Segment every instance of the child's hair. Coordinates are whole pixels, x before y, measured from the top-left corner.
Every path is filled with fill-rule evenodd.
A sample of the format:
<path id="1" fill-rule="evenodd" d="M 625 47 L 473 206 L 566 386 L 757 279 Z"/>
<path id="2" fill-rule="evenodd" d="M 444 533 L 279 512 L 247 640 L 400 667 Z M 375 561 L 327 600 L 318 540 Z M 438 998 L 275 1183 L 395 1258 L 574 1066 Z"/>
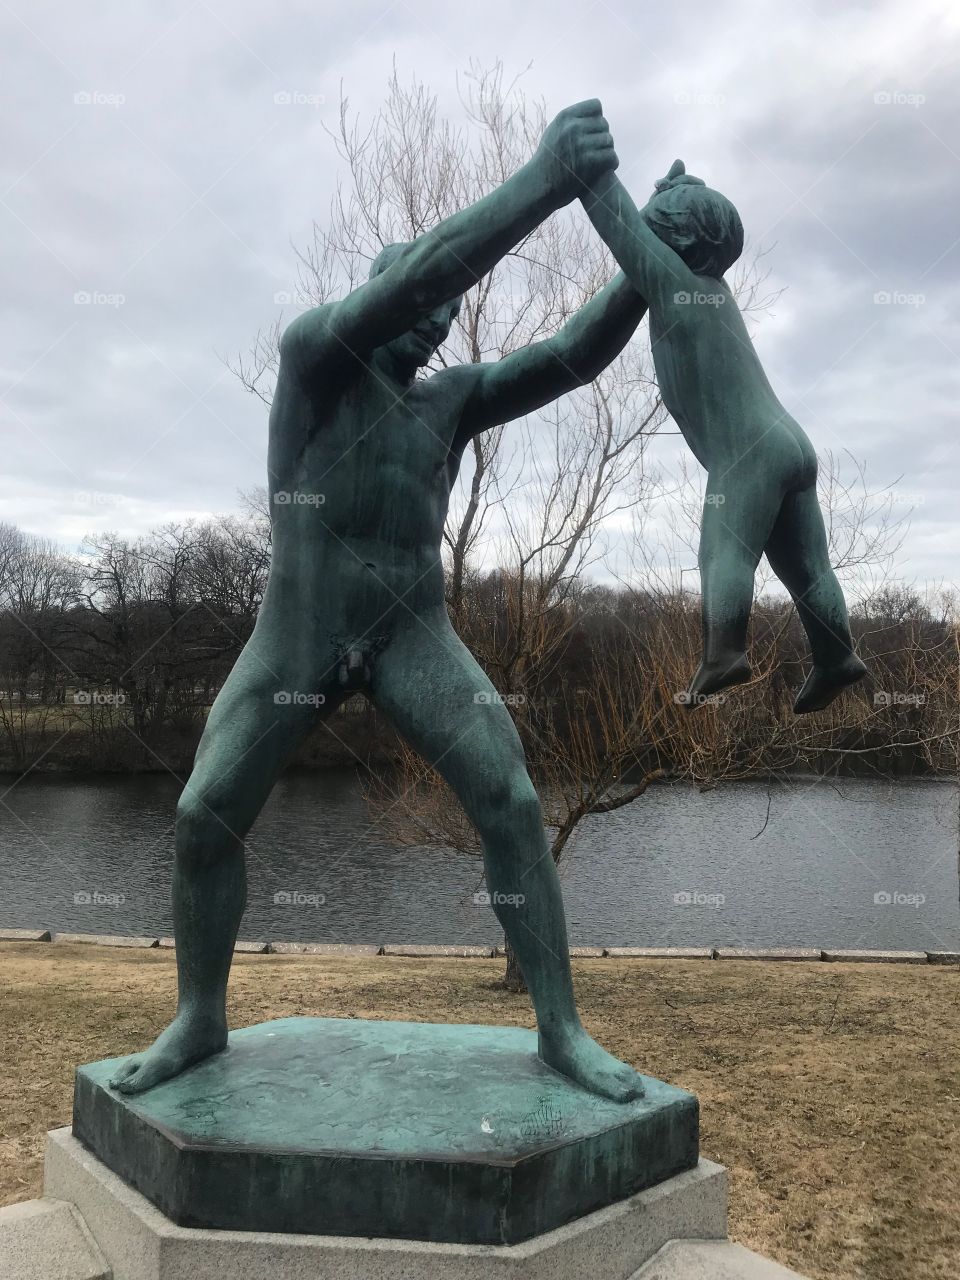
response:
<path id="1" fill-rule="evenodd" d="M 739 257 L 743 248 L 744 234 L 740 217 L 735 207 L 726 197 L 698 182 L 680 180 L 658 189 L 643 210 L 644 219 L 658 237 L 674 250 L 694 273 L 719 279 Z"/>

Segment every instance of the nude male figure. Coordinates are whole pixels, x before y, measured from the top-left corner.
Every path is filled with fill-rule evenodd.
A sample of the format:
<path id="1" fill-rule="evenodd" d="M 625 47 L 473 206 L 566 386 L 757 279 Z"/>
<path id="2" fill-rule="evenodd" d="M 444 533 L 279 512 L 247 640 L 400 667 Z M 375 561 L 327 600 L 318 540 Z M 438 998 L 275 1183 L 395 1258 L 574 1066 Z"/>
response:
<path id="1" fill-rule="evenodd" d="M 286 329 L 270 418 L 269 469 L 272 490 L 291 497 L 273 505 L 273 564 L 256 628 L 213 706 L 177 815 L 174 908 L 180 996 L 175 1018 L 150 1049 L 123 1062 L 111 1083 L 125 1093 L 138 1093 L 226 1046 L 226 983 L 245 900 L 243 841 L 283 768 L 311 729 L 354 689 L 361 689 L 450 784 L 482 837 L 487 881 L 495 911 L 519 959 L 536 1010 L 542 1061 L 596 1093 L 622 1102 L 643 1094 L 640 1075 L 604 1051 L 584 1030 L 575 1008 L 561 890 L 517 731 L 488 679 L 452 629 L 445 607 L 440 537 L 464 446 L 479 432 L 528 413 L 596 377 L 626 344 L 647 308 L 633 288 L 619 275 L 554 336 L 495 363 L 463 365 L 421 379 L 416 376 L 446 338 L 464 293 L 544 218 L 587 191 L 589 184 L 619 163 L 598 101 L 570 106 L 552 122 L 532 160 L 493 193 L 406 246 L 389 246 L 375 262 L 370 279 L 343 301 L 306 312 Z"/>

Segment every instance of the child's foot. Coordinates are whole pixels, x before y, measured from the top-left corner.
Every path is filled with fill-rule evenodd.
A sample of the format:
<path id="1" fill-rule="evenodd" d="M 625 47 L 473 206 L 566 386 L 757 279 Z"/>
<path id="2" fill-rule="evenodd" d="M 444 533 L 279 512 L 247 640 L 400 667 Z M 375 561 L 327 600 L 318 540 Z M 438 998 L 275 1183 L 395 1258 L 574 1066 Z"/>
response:
<path id="1" fill-rule="evenodd" d="M 707 698 L 723 689 L 749 681 L 754 674 L 743 652 L 731 652 L 711 662 L 702 661 L 687 691 L 679 699 L 689 710 L 702 704 Z"/>
<path id="2" fill-rule="evenodd" d="M 794 704 L 795 714 L 801 714 L 821 710 L 827 706 L 847 687 L 857 682 L 867 674 L 867 669 L 861 660 L 851 652 L 841 663 L 831 667 L 822 667 L 814 666 L 806 679 Z"/>

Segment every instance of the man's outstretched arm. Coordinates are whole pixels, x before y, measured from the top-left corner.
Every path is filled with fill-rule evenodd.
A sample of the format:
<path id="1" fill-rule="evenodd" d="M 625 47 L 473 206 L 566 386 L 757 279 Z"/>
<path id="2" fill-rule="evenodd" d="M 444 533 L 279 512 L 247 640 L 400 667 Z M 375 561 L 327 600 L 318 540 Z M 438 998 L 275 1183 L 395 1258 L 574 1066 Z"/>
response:
<path id="1" fill-rule="evenodd" d="M 565 109 L 549 125 L 533 158 L 505 183 L 466 210 L 458 212 L 412 242 L 395 262 L 339 303 L 315 309 L 297 318 L 283 335 L 288 344 L 294 339 L 302 351 L 320 358 L 328 351 L 342 358 L 344 350 L 356 353 L 369 351 L 408 331 L 429 312 L 467 291 L 512 248 L 550 214 L 585 192 L 588 184 L 619 163 L 599 100 L 590 100 Z"/>
<path id="2" fill-rule="evenodd" d="M 590 190 L 581 198 L 584 208 L 595 228 L 635 288 L 645 296 L 655 308 L 679 291 L 691 291 L 696 288 L 697 279 L 676 252 L 666 244 L 648 227 L 636 205 L 614 172 L 606 172 L 590 184 Z"/>
<path id="3" fill-rule="evenodd" d="M 552 338 L 524 347 L 499 361 L 463 367 L 455 373 L 473 380 L 457 431 L 461 441 L 489 428 L 533 412 L 575 388 L 593 381 L 626 345 L 648 308 L 645 300 L 621 273 L 581 308 Z"/>

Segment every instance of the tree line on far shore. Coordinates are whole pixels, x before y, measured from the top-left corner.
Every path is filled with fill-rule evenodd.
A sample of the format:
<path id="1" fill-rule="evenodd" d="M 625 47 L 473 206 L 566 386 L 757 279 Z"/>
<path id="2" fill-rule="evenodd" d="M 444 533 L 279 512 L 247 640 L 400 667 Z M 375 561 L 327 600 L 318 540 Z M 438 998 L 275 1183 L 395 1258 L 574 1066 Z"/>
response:
<path id="1" fill-rule="evenodd" d="M 584 806 L 591 812 L 655 778 L 687 778 L 705 786 L 727 779 L 803 770 L 909 774 L 956 773 L 958 745 L 958 631 L 953 598 L 924 599 L 904 586 L 887 583 L 852 608 L 853 631 L 872 677 L 821 714 L 795 718 L 790 707 L 807 663 L 805 643 L 791 602 L 767 596 L 757 602 L 750 635 L 755 682 L 691 710 L 681 700 L 700 647 L 699 599 L 678 589 L 600 585 L 581 574 L 548 579 L 518 568 L 449 574 L 448 603 L 454 623 L 493 681 L 518 725 L 533 770 L 547 792 L 567 796 L 555 826 Z M 99 534 L 73 555 L 7 524 L 0 527 L 0 762 L 4 768 L 155 769 L 188 767 L 210 705 L 252 630 L 270 566 L 270 528 L 262 500 L 250 499 L 243 514 L 166 526 L 138 539 Z M 362 698 L 355 697 L 306 749 L 305 760 L 320 763 L 395 760 L 417 788 L 427 787 L 427 774 Z M 430 803 L 416 808 L 420 827 L 431 827 Z"/>

